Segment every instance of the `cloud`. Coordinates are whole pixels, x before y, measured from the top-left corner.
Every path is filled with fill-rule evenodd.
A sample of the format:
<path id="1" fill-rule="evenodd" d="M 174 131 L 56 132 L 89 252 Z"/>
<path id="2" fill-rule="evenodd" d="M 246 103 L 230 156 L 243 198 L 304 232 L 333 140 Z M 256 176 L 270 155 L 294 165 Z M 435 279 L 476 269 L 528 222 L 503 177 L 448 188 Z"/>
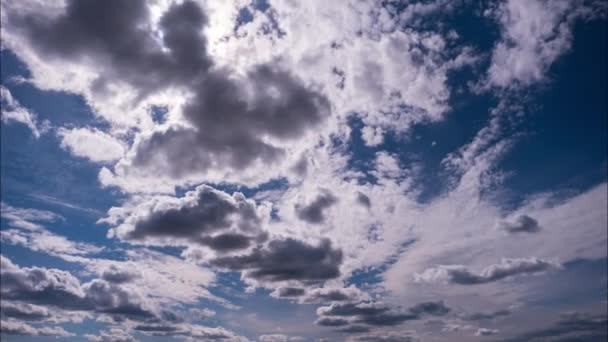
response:
<path id="1" fill-rule="evenodd" d="M 306 340 L 302 337 L 296 336 L 290 336 L 282 334 L 266 334 L 264 335 L 260 335 L 259 337 L 259 341 L 262 342 L 283 342 L 298 341 L 302 341 Z"/>
<path id="2" fill-rule="evenodd" d="M 343 256 L 341 250 L 333 248 L 330 240 L 326 239 L 321 240 L 318 245 L 310 245 L 302 241 L 288 238 L 269 241 L 266 246 L 254 248 L 248 255 L 220 257 L 210 261 L 215 266 L 236 271 L 244 271 L 244 277 L 266 282 L 275 282 L 291 280 L 309 282 L 320 282 L 336 278 L 340 275 L 340 267 Z"/>
<path id="3" fill-rule="evenodd" d="M 349 325 L 350 321 L 346 319 L 337 317 L 332 317 L 325 316 L 318 318 L 315 322 L 316 325 L 330 327 L 337 327 Z"/>
<path id="4" fill-rule="evenodd" d="M 490 312 L 477 312 L 461 316 L 462 319 L 471 321 L 490 320 L 500 317 L 510 316 L 513 313 L 509 310 L 503 309 L 505 310 L 501 310 Z"/>
<path id="5" fill-rule="evenodd" d="M 494 329 L 480 328 L 475 332 L 475 336 L 489 336 L 498 334 L 499 331 Z"/>
<path id="6" fill-rule="evenodd" d="M 582 2 L 562 1 L 558 2 L 539 0 L 521 2 L 516 0 L 511 0 L 500 4 L 494 14 L 499 22 L 501 29 L 501 39 L 494 48 L 488 73 L 488 85 L 505 88 L 517 88 L 545 80 L 547 71 L 556 60 L 570 49 L 573 37 L 572 30 L 576 20 L 589 18 L 601 14 L 601 3 L 592 1 Z"/>
<path id="7" fill-rule="evenodd" d="M 370 326 L 392 326 L 401 324 L 407 321 L 417 320 L 427 316 L 443 316 L 447 314 L 451 311 L 442 301 L 434 302 L 425 302 L 419 303 L 405 310 L 397 307 L 394 308 L 384 303 L 368 301 L 367 302 L 349 303 L 339 303 L 335 302 L 328 306 L 317 308 L 317 315 L 321 317 L 316 321 L 316 324 L 327 325 L 341 326 L 350 323 L 364 324 Z"/>
<path id="8" fill-rule="evenodd" d="M 82 323 L 84 319 L 90 317 L 87 313 L 67 311 L 54 308 L 52 310 L 47 307 L 20 302 L 8 301 L 2 301 L 0 304 L 0 317 L 5 318 L 12 319 L 20 321 L 24 321 L 52 323 L 63 323 L 67 322 L 76 323 Z"/>
<path id="9" fill-rule="evenodd" d="M 1 116 L 1 120 L 3 123 L 16 122 L 26 125 L 31 131 L 33 135 L 37 138 L 48 129 L 48 123 L 39 124 L 35 114 L 21 105 L 12 95 L 9 89 L 0 84 L 0 101 L 2 109 Z"/>
<path id="10" fill-rule="evenodd" d="M 365 300 L 369 300 L 370 298 L 366 293 L 351 285 L 351 286 L 342 288 L 332 287 L 316 288 L 308 291 L 302 301 L 306 303 L 314 303 L 339 302 L 344 301 L 353 302 Z"/>
<path id="11" fill-rule="evenodd" d="M 210 318 L 216 315 L 216 312 L 212 310 L 206 309 L 201 309 L 193 308 L 195 309 L 190 309 L 189 311 L 194 318 L 198 319 L 205 320 Z"/>
<path id="12" fill-rule="evenodd" d="M 316 224 L 324 223 L 325 219 L 324 214 L 326 210 L 336 203 L 338 199 L 329 191 L 323 191 L 311 202 L 305 205 L 296 204 L 295 210 L 296 210 L 298 218 L 309 223 Z"/>
<path id="13" fill-rule="evenodd" d="M 203 184 L 194 190 L 186 193 L 183 198 L 161 197 L 154 197 L 137 204 L 130 208 L 114 208 L 109 211 L 109 217 L 101 221 L 113 224 L 121 223 L 110 230 L 110 235 L 129 242 L 146 242 L 158 244 L 175 244 L 184 246 L 193 245 L 204 246 L 221 253 L 245 249 L 254 243 L 263 241 L 266 237 L 260 225 L 269 217 L 264 206 L 259 207 L 252 201 L 246 199 L 241 193 L 236 193 L 231 196 Z"/>
<path id="14" fill-rule="evenodd" d="M 162 337 L 172 337 L 172 336 L 193 341 L 213 341 L 217 340 L 224 341 L 247 342 L 249 340 L 230 331 L 220 327 L 207 327 L 198 325 L 181 323 L 183 324 L 168 325 L 166 324 L 147 324 L 135 326 L 134 329 L 141 333 L 148 335 Z"/>
<path id="15" fill-rule="evenodd" d="M 359 333 L 368 332 L 371 330 L 368 326 L 362 325 L 351 325 L 346 327 L 337 329 L 336 331 L 338 332 L 345 333 Z"/>
<path id="16" fill-rule="evenodd" d="M 101 178 L 107 185 L 120 185 L 124 179 L 140 178 L 178 183 L 195 178 L 199 183 L 203 175 L 221 174 L 222 178 L 243 176 L 253 177 L 257 167 L 279 162 L 285 158 L 286 148 L 303 138 L 330 115 L 332 105 L 318 89 L 308 85 L 275 62 L 259 63 L 240 73 L 224 65 L 218 65 L 208 53 L 208 43 L 203 31 L 208 22 L 207 15 L 195 1 L 188 1 L 171 5 L 157 18 L 152 15 L 147 2 L 139 0 L 129 4 L 100 1 L 83 4 L 77 1 L 68 1 L 64 10 L 54 16 L 45 15 L 43 11 L 28 11 L 16 6 L 4 6 L 12 13 L 7 18 L 7 25 L 14 36 L 25 38 L 36 56 L 88 68 L 94 66 L 98 76 L 90 81 L 85 93 L 94 98 L 108 97 L 122 87 L 128 87 L 133 93 L 134 102 L 175 91 L 183 101 L 179 109 L 182 120 L 170 123 L 167 127 L 148 130 L 138 135 L 130 153 L 110 172 L 108 168 Z M 99 161 L 100 155 L 80 146 L 75 152 Z M 99 20 L 101 16 L 111 18 L 105 21 Z"/>
<path id="17" fill-rule="evenodd" d="M 51 313 L 44 307 L 28 304 L 15 303 L 7 302 L 2 302 L 0 309 L 0 313 L 3 318 L 13 318 L 18 320 L 35 321 L 39 321 L 44 320 L 51 317 Z"/>
<path id="18" fill-rule="evenodd" d="M 69 337 L 76 336 L 75 334 L 68 332 L 61 327 L 35 327 L 29 324 L 23 322 L 8 320 L 2 320 L 0 323 L 0 331 L 2 334 L 13 335 L 38 336 L 61 337 Z"/>
<path id="19" fill-rule="evenodd" d="M 101 275 L 102 279 L 111 283 L 117 283 L 117 284 L 130 282 L 136 279 L 141 277 L 140 272 L 136 269 L 137 265 L 134 264 L 130 265 L 124 265 L 128 267 L 122 267 L 120 268 L 115 265 L 110 265 Z"/>
<path id="20" fill-rule="evenodd" d="M 19 245 L 34 251 L 42 252 L 59 257 L 95 254 L 101 252 L 104 248 L 93 245 L 88 243 L 71 241 L 62 236 L 45 230 L 31 231 L 25 231 L 10 229 L 0 231 L 0 240 L 4 243 L 15 245 Z"/>
<path id="21" fill-rule="evenodd" d="M 472 285 L 488 283 L 521 274 L 531 274 L 543 272 L 560 266 L 552 262 L 536 258 L 521 258 L 515 259 L 503 258 L 500 264 L 494 264 L 485 268 L 478 274 L 471 271 L 461 265 L 444 265 L 428 269 L 421 273 L 414 276 L 416 282 L 432 282 L 443 281 L 454 284 L 465 285 Z"/>
<path id="22" fill-rule="evenodd" d="M 50 211 L 44 210 L 32 209 L 13 207 L 4 202 L 1 202 L 1 217 L 8 220 L 10 226 L 33 231 L 44 229 L 44 227 L 34 222 L 54 222 L 59 220 L 63 220 L 63 217 Z"/>
<path id="23" fill-rule="evenodd" d="M 136 340 L 135 338 L 123 330 L 116 328 L 112 328 L 106 331 L 102 331 L 98 332 L 98 335 L 86 334 L 84 336 L 88 341 L 95 342 L 135 342 Z"/>
<path id="24" fill-rule="evenodd" d="M 538 223 L 535 219 L 527 215 L 520 215 L 516 218 L 515 222 L 503 221 L 498 222 L 497 225 L 498 229 L 502 230 L 510 234 L 521 233 L 533 233 L 540 232 L 541 228 Z"/>
<path id="25" fill-rule="evenodd" d="M 384 130 L 380 127 L 376 127 L 366 126 L 361 129 L 361 136 L 366 146 L 373 147 L 377 146 L 382 144 L 384 140 Z"/>
<path id="26" fill-rule="evenodd" d="M 372 204 L 370 199 L 369 196 L 368 196 L 361 192 L 357 192 L 357 202 L 362 205 L 368 208 L 370 208 Z"/>
<path id="27" fill-rule="evenodd" d="M 112 136 L 97 129 L 81 128 L 68 129 L 64 128 L 60 128 L 57 133 L 61 140 L 61 147 L 67 150 L 73 154 L 80 157 L 86 158 L 94 162 L 105 163 L 115 161 L 124 156 L 125 152 L 125 148 L 121 142 Z"/>
<path id="28" fill-rule="evenodd" d="M 346 339 L 347 342 L 355 341 L 378 342 L 415 342 L 420 340 L 413 331 L 388 331 L 386 332 L 372 332 L 372 333 L 353 336 Z"/>
<path id="29" fill-rule="evenodd" d="M 95 279 L 90 282 L 83 284 L 69 273 L 61 270 L 35 267 L 29 268 L 21 268 L 2 255 L 2 264 L 1 277 L 2 281 L 1 288 L 2 298 L 8 300 L 17 300 L 40 305 L 49 305 L 67 310 L 88 311 L 145 319 L 154 317 L 155 314 L 150 305 L 134 289 L 113 285 L 103 280 Z"/>
<path id="30" fill-rule="evenodd" d="M 511 342 L 526 341 L 595 341 L 605 340 L 608 336 L 608 332 L 606 328 L 608 321 L 606 314 L 604 313 L 596 315 L 580 312 L 569 312 L 571 313 L 562 314 L 559 320 L 549 327 L 539 329 L 524 333 L 515 337 L 503 340 Z"/>
<path id="31" fill-rule="evenodd" d="M 271 295 L 278 298 L 289 298 L 300 297 L 304 295 L 305 295 L 306 291 L 304 288 L 292 287 L 278 287 Z"/>

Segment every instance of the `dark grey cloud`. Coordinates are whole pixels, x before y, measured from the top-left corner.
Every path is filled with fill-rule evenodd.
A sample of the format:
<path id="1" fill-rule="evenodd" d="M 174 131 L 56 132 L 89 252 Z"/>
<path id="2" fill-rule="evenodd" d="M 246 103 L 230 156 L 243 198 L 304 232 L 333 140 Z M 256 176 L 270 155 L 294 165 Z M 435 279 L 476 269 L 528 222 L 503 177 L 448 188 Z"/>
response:
<path id="1" fill-rule="evenodd" d="M 336 203 L 338 199 L 332 194 L 328 191 L 322 191 L 313 201 L 305 205 L 297 204 L 295 208 L 298 218 L 304 221 L 315 224 L 319 224 L 325 221 L 324 211 Z"/>
<path id="2" fill-rule="evenodd" d="M 256 242 L 262 242 L 266 239 L 266 235 L 261 229 L 261 220 L 256 210 L 256 204 L 252 201 L 248 201 L 241 193 L 236 193 L 232 196 L 207 186 L 201 186 L 186 195 L 188 199 L 181 202 L 179 206 L 163 210 L 158 210 L 151 213 L 146 212 L 142 213 L 136 210 L 133 221 L 129 222 L 130 229 L 118 236 L 127 240 L 142 240 L 160 238 L 180 239 L 187 243 L 195 243 L 203 245 L 220 252 L 225 252 L 244 249 Z"/>
<path id="3" fill-rule="evenodd" d="M 366 207 L 367 208 L 371 208 L 371 201 L 369 197 L 365 194 L 361 192 L 357 192 L 357 199 L 358 203 Z"/>
<path id="4" fill-rule="evenodd" d="M 335 278 L 339 276 L 343 256 L 341 250 L 333 248 L 330 240 L 324 239 L 317 245 L 310 245 L 302 241 L 289 238 L 272 240 L 264 246 L 257 246 L 247 255 L 220 257 L 215 259 L 210 262 L 217 267 L 238 271 L 244 271 L 246 277 L 261 281 L 283 281 L 294 280 L 308 282 L 313 281 L 323 281 Z"/>
<path id="5" fill-rule="evenodd" d="M 317 313 L 320 317 L 316 323 L 325 322 L 324 318 L 338 318 L 343 319 L 350 323 L 354 323 L 358 325 L 373 326 L 394 326 L 410 320 L 417 320 L 427 316 L 443 316 L 447 314 L 451 311 L 442 301 L 432 302 L 425 302 L 417 304 L 405 310 L 397 307 L 392 307 L 384 303 L 367 301 L 369 302 L 347 303 L 337 303 L 335 302 L 328 306 L 318 308 Z"/>
<path id="6" fill-rule="evenodd" d="M 321 326 L 335 327 L 348 325 L 350 323 L 349 320 L 343 318 L 335 317 L 321 317 L 315 321 L 315 324 Z"/>
<path id="7" fill-rule="evenodd" d="M 88 283 L 84 284 L 67 272 L 59 270 L 34 267 L 28 268 L 22 268 L 14 264 L 8 259 L 2 256 L 2 268 L 0 272 L 0 293 L 3 300 L 20 301 L 27 303 L 53 307 L 66 310 L 89 311 L 136 319 L 155 319 L 155 314 L 135 291 L 100 279 L 95 279 Z"/>
<path id="8" fill-rule="evenodd" d="M 442 316 L 447 314 L 452 310 L 445 305 L 443 301 L 431 301 L 429 302 L 425 302 L 419 303 L 409 308 L 410 312 L 417 315 L 423 315 Z"/>
<path id="9" fill-rule="evenodd" d="M 304 288 L 294 287 L 281 287 L 276 290 L 276 293 L 277 297 L 282 298 L 287 298 L 300 297 L 306 294 L 306 290 Z"/>
<path id="10" fill-rule="evenodd" d="M 505 342 L 529 342 L 552 341 L 557 342 L 576 341 L 581 342 L 604 341 L 608 340 L 608 316 L 604 313 L 595 315 L 586 313 L 573 312 L 562 315 L 559 320 L 551 326 L 528 332 L 515 337 L 503 340 Z"/>
<path id="11" fill-rule="evenodd" d="M 473 285 L 489 283 L 517 275 L 524 274 L 533 274 L 549 270 L 560 266 L 552 262 L 537 258 L 518 258 L 514 259 L 504 258 L 501 263 L 488 266 L 479 273 L 473 272 L 461 265 L 440 266 L 436 268 L 431 268 L 416 276 L 417 281 L 434 282 L 440 280 L 444 280 L 452 284 L 467 285 Z"/>
<path id="12" fill-rule="evenodd" d="M 141 277 L 141 274 L 135 269 L 119 268 L 115 265 L 111 265 L 102 272 L 101 278 L 107 282 L 120 284 L 121 283 L 126 283 L 131 282 L 136 279 Z"/>
<path id="13" fill-rule="evenodd" d="M 507 259 L 512 260 L 501 264 L 493 265 L 485 269 L 481 274 L 477 274 L 465 269 L 455 269 L 449 271 L 450 281 L 455 284 L 468 285 L 481 284 L 495 281 L 519 274 L 525 274 L 541 272 L 555 267 L 555 265 L 546 261 L 538 259 L 532 259 L 528 260 L 524 259 Z"/>
<path id="14" fill-rule="evenodd" d="M 32 13 L 8 16 L 9 20 L 8 24 L 21 30 L 39 54 L 47 58 L 59 58 L 67 60 L 88 60 L 94 62 L 100 73 L 99 84 L 101 89 L 106 81 L 118 79 L 129 83 L 144 93 L 162 88 L 170 84 L 186 85 L 198 78 L 212 65 L 206 51 L 206 42 L 201 30 L 208 20 L 198 5 L 191 1 L 186 1 L 181 4 L 172 6 L 163 16 L 160 22 L 160 27 L 163 33 L 161 43 L 150 28 L 150 19 L 147 4 L 144 0 L 123 1 L 117 0 L 83 1 L 72 0 L 67 2 L 65 13 L 55 17 L 49 17 L 41 13 Z"/>
<path id="15" fill-rule="evenodd" d="M 86 309 L 89 305 L 84 299 L 84 293 L 81 288 L 79 280 L 74 277 L 69 273 L 61 270 L 40 268 L 36 267 L 28 268 L 20 268 L 2 255 L 1 259 L 0 280 L 0 292 L 2 300 L 14 300 L 28 302 L 33 304 L 48 305 L 52 305 L 74 309 Z"/>
<path id="16" fill-rule="evenodd" d="M 486 320 L 491 320 L 496 318 L 501 317 L 507 316 L 511 314 L 510 310 L 504 309 L 506 310 L 501 310 L 490 312 L 478 312 L 465 315 L 462 315 L 461 318 L 465 320 L 475 321 Z"/>
<path id="17" fill-rule="evenodd" d="M 165 175 L 179 178 L 202 172 L 210 168 L 228 168 L 240 170 L 258 161 L 270 164 L 284 155 L 283 148 L 273 145 L 298 139 L 330 115 L 330 103 L 326 97 L 274 63 L 257 65 L 243 75 L 215 66 L 207 51 L 207 45 L 203 30 L 208 20 L 202 9 L 192 0 L 173 5 L 160 18 L 159 34 L 152 29 L 146 1 L 140 0 L 129 1 L 111 0 L 81 1 L 69 0 L 63 14 L 51 18 L 43 13 L 15 13 L 7 16 L 9 26 L 20 31 L 42 58 L 58 58 L 64 61 L 86 61 L 95 66 L 100 76 L 93 87 L 102 93 L 109 82 L 120 81 L 130 84 L 143 96 L 168 87 L 179 87 L 193 94 L 184 107 L 184 115 L 192 127 L 175 127 L 156 132 L 140 140 L 134 150 L 134 156 L 130 163 L 136 167 L 145 169 L 150 176 Z M 271 145 L 268 138 L 278 141 Z"/>
<path id="18" fill-rule="evenodd" d="M 498 224 L 498 228 L 510 234 L 521 233 L 533 233 L 540 232 L 541 228 L 537 220 L 527 215 L 519 215 L 514 222 L 506 221 L 500 221 Z"/>

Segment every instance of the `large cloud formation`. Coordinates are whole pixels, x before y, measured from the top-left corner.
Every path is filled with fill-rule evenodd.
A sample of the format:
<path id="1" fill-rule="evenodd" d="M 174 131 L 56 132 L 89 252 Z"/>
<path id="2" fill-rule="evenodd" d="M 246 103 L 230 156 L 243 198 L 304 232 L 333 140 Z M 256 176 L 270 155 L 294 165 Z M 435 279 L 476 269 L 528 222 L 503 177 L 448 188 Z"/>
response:
<path id="1" fill-rule="evenodd" d="M 268 213 L 264 207 L 259 207 L 252 201 L 246 199 L 241 193 L 236 193 L 231 196 L 208 186 L 203 185 L 187 193 L 180 199 L 169 197 L 156 197 L 146 200 L 127 210 L 120 208 L 116 208 L 110 211 L 110 215 L 105 221 L 114 224 L 121 223 L 116 227 L 112 229 L 111 234 L 130 242 L 169 243 L 185 245 L 198 245 L 205 246 L 217 252 L 226 252 L 244 249 L 256 242 L 262 242 L 267 238 L 261 226 L 267 218 Z"/>
<path id="2" fill-rule="evenodd" d="M 340 267 L 343 257 L 342 251 L 332 247 L 331 241 L 327 239 L 321 240 L 317 246 L 289 238 L 272 240 L 264 247 L 256 247 L 249 255 L 221 257 L 211 261 L 216 266 L 237 271 L 244 271 L 244 276 L 255 280 L 272 282 L 287 281 L 320 282 L 338 277 L 340 273 Z"/>
<path id="3" fill-rule="evenodd" d="M 98 76 L 94 83 L 94 91 L 102 93 L 114 82 L 127 84 L 137 91 L 140 98 L 171 88 L 181 89 L 189 98 L 182 109 L 186 124 L 156 130 L 138 139 L 129 157 L 117 166 L 118 172 L 129 172 L 134 166 L 140 177 L 168 177 L 181 179 L 210 170 L 227 169 L 242 170 L 257 162 L 267 164 L 280 160 L 286 154 L 282 143 L 299 139 L 311 128 L 317 125 L 330 115 L 330 104 L 326 97 L 318 91 L 307 86 L 275 63 L 261 64 L 242 74 L 215 64 L 207 52 L 207 45 L 203 29 L 209 19 L 197 3 L 190 1 L 172 5 L 160 19 L 157 31 L 153 30 L 149 9 L 145 1 L 138 0 L 125 3 L 121 1 L 68 1 L 64 12 L 54 16 L 37 13 L 16 13 L 8 17 L 8 25 L 28 40 L 39 54 L 47 57 L 96 65 Z"/>

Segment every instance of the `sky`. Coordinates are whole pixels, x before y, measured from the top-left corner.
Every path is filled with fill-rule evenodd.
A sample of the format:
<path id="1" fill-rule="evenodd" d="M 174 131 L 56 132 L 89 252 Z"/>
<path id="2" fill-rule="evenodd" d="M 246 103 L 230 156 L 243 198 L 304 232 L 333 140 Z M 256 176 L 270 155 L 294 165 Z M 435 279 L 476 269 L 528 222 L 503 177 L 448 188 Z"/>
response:
<path id="1" fill-rule="evenodd" d="M 3 341 L 370 341 L 604 341 L 608 336 L 608 3 L 600 0 L 426 0 L 422 1 L 160 0 L 2 0 L 1 5 L 1 108 L 0 335 Z"/>

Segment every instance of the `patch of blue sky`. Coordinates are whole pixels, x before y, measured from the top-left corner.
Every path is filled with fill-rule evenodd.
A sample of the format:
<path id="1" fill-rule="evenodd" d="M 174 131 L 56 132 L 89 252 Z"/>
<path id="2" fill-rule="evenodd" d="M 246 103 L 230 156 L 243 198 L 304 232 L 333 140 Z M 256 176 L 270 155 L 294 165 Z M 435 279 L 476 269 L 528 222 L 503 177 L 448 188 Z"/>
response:
<path id="1" fill-rule="evenodd" d="M 530 194 L 558 189 L 569 189 L 579 192 L 590 188 L 599 183 L 607 181 L 608 139 L 608 125 L 606 113 L 608 109 L 606 98 L 608 91 L 607 81 L 608 70 L 605 62 L 608 58 L 608 52 L 605 44 L 597 44 L 598 41 L 608 41 L 608 26 L 605 21 L 594 21 L 575 27 L 572 50 L 564 56 L 551 68 L 549 83 L 534 97 L 538 108 L 528 113 L 529 118 L 523 128 L 525 135 L 521 140 L 497 166 L 514 174 L 505 180 L 504 187 L 510 190 L 516 203 Z"/>

